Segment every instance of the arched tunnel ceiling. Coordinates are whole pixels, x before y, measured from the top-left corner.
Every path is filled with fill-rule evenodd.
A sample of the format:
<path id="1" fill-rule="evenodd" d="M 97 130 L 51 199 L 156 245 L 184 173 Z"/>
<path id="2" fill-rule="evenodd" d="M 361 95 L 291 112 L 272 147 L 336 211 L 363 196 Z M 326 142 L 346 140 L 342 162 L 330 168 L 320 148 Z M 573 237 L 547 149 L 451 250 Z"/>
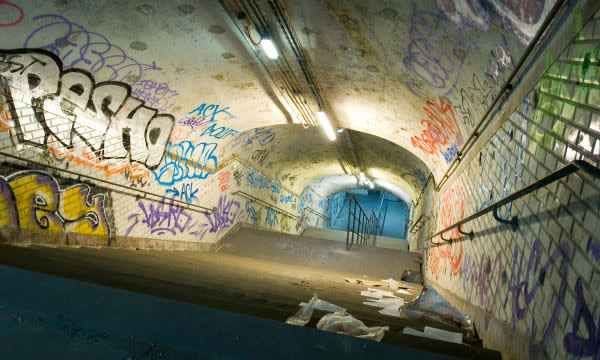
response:
<path id="1" fill-rule="evenodd" d="M 336 126 L 355 130 L 356 146 L 367 175 L 397 184 L 414 197 L 418 187 L 415 179 L 425 179 L 430 171 L 439 178 L 460 147 L 499 91 L 555 1 L 467 0 L 385 1 L 304 0 L 286 2 L 289 18 L 311 63 Z M 93 74 L 96 82 L 112 80 L 130 83 L 133 94 L 161 112 L 172 114 L 176 120 L 171 141 L 205 141 L 207 121 L 211 120 L 230 130 L 228 139 L 216 139 L 223 144 L 245 130 L 294 122 L 278 92 L 277 86 L 259 62 L 272 66 L 262 52 L 257 58 L 225 9 L 238 1 L 191 1 L 176 3 L 150 0 L 121 2 L 81 0 L 18 3 L 24 15 L 17 25 L 2 28 L 2 49 L 45 49 L 53 52 L 62 60 L 64 69 L 81 68 Z M 278 136 L 268 161 L 278 166 L 260 170 L 271 176 L 296 176 L 297 182 L 287 185 L 297 192 L 314 178 L 343 173 L 334 145 L 326 141 L 320 127 L 304 130 L 298 125 L 272 127 Z M 257 0 L 257 6 L 265 16 L 277 47 L 291 63 L 295 60 L 279 27 L 269 2 Z M 10 9 L 0 14 L 3 25 L 11 23 L 19 14 Z M 241 156 L 252 162 L 253 151 L 241 152 Z M 307 104 L 317 112 L 316 101 L 309 96 Z M 225 161 L 229 148 L 222 146 L 218 148 Z M 298 78 L 303 80 L 300 68 L 292 66 Z M 299 86 L 306 92 L 308 85 L 303 83 Z"/>
<path id="2" fill-rule="evenodd" d="M 447 161 L 455 156 L 454 144 L 459 148 L 490 105 L 553 5 L 554 1 L 532 0 L 517 1 L 503 0 L 475 1 L 468 0 L 406 1 L 353 1 L 333 0 L 323 1 L 310 0 L 289 2 L 291 17 L 303 44 L 313 62 L 315 71 L 339 125 L 386 138 L 413 152 L 427 164 L 436 177 L 441 176 L 447 167 Z"/>
<path id="3" fill-rule="evenodd" d="M 340 174 L 340 165 L 335 144 L 327 139 L 320 128 L 315 127 L 304 130 L 300 124 L 290 124 L 254 129 L 229 138 L 219 149 L 217 157 L 221 159 L 230 159 L 234 153 L 245 163 L 253 167 L 268 177 L 279 180 L 284 187 L 298 194 L 314 179 Z M 361 159 L 368 169 L 367 176 L 394 184 L 412 198 L 417 197 L 426 180 L 427 169 L 424 163 L 407 150 L 387 140 L 369 134 L 354 132 Z M 205 142 L 209 135 L 205 134 L 202 138 Z M 358 186 L 354 179 L 354 187 Z"/>

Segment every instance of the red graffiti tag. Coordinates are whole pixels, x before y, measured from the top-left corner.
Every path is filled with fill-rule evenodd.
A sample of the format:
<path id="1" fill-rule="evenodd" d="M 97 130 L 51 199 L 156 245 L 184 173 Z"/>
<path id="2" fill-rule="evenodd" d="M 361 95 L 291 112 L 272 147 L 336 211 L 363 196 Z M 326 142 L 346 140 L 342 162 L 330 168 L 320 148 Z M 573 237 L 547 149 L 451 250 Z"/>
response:
<path id="1" fill-rule="evenodd" d="M 15 9 L 19 12 L 19 16 L 18 19 L 10 23 L 4 24 L 0 23 L 0 27 L 7 27 L 14 26 L 18 24 L 22 21 L 24 17 L 24 13 L 22 9 L 17 5 L 8 1 L 0 0 L 0 13 L 3 13 L 7 11 L 6 7 L 11 7 Z"/>
<path id="2" fill-rule="evenodd" d="M 429 267 L 432 275 L 438 280 L 442 269 L 446 264 L 446 260 L 448 260 L 452 274 L 455 275 L 459 274 L 462 265 L 463 253 L 463 246 L 462 241 L 455 241 L 463 237 L 456 228 L 444 233 L 444 238 L 456 240 L 446 245 L 439 237 L 435 239 L 434 244 L 439 244 L 431 247 L 429 258 Z M 464 218 L 464 192 L 462 187 L 453 187 L 446 190 L 442 195 L 440 201 L 438 218 L 437 223 L 437 230 L 443 229 L 451 225 Z"/>
<path id="3" fill-rule="evenodd" d="M 428 118 L 421 119 L 421 124 L 427 128 L 422 131 L 421 136 L 415 136 L 411 137 L 411 142 L 413 146 L 420 149 L 425 153 L 429 155 L 434 154 L 439 155 L 440 154 L 437 150 L 442 150 L 449 146 L 454 144 L 459 147 L 463 145 L 463 140 L 458 123 L 455 117 L 454 111 L 450 105 L 446 104 L 444 100 L 440 98 L 439 104 L 433 101 L 427 101 L 424 110 Z"/>

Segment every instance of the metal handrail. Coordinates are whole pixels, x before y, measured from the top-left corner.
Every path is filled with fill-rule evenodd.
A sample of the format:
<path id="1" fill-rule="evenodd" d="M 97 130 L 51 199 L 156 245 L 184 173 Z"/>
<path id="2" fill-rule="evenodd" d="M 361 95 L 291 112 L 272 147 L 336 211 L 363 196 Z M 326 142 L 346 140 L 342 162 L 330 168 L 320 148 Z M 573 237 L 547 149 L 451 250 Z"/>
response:
<path id="1" fill-rule="evenodd" d="M 362 245 L 367 245 L 370 238 L 372 237 L 376 241 L 377 234 L 378 218 L 372 213 L 369 217 L 360 205 L 358 201 L 353 195 L 348 198 L 349 205 L 347 229 L 346 246 L 347 250 L 350 250 L 354 244 L 355 235 L 358 242 Z M 358 208 L 358 217 L 357 214 L 357 206 Z M 349 236 L 351 232 L 353 236 Z M 352 217 L 352 224 L 350 220 Z"/>
<path id="2" fill-rule="evenodd" d="M 584 160 L 576 160 L 569 163 L 563 167 L 540 179 L 524 187 L 508 196 L 460 221 L 428 237 L 428 241 L 439 235 L 443 241 L 449 242 L 453 239 L 444 239 L 442 234 L 455 228 L 462 234 L 467 235 L 473 238 L 474 234 L 473 231 L 466 233 L 461 228 L 462 225 L 492 211 L 495 219 L 499 222 L 511 225 L 511 229 L 515 232 L 518 228 L 518 216 L 515 215 L 511 220 L 505 220 L 500 218 L 497 213 L 498 208 L 556 181 L 576 172 L 582 170 L 588 174 L 600 179 L 600 170 Z"/>
<path id="3" fill-rule="evenodd" d="M 88 175 L 79 173 L 66 169 L 61 168 L 48 164 L 26 158 L 22 158 L 12 154 L 0 151 L 0 156 L 7 157 L 27 162 L 44 168 L 48 168 L 58 172 L 69 174 L 78 178 L 80 182 L 82 177 L 97 182 L 111 185 L 112 186 L 125 189 L 128 191 L 121 190 L 117 190 L 113 188 L 92 183 L 94 187 L 105 189 L 111 191 L 129 195 L 132 195 L 131 192 L 136 192 L 142 194 L 144 199 L 147 196 L 152 196 L 160 199 L 167 196 L 150 192 L 114 182 Z M 212 213 L 213 209 L 171 198 L 171 202 L 181 204 L 180 207 L 187 209 L 193 208 L 202 209 L 196 211 L 204 213 Z"/>
<path id="4" fill-rule="evenodd" d="M 304 207 L 302 211 L 307 211 L 311 212 L 316 215 L 327 221 L 329 221 L 329 217 L 324 215 L 313 209 L 309 207 Z"/>
<path id="5" fill-rule="evenodd" d="M 296 220 L 300 219 L 299 218 L 298 216 L 292 214 L 287 211 L 282 209 L 267 202 L 250 194 L 246 193 L 242 191 L 236 191 L 231 194 L 234 195 L 240 195 L 244 197 L 249 198 L 254 201 L 260 202 L 271 208 L 278 210 L 279 213 L 284 214 Z"/>

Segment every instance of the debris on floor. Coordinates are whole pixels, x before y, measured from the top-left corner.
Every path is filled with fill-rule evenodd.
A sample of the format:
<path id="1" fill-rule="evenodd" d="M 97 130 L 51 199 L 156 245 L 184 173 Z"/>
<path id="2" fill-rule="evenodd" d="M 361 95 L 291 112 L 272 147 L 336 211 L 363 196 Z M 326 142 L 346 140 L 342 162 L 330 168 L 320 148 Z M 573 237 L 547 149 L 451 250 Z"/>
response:
<path id="1" fill-rule="evenodd" d="M 334 313 L 339 313 L 343 314 L 346 313 L 346 309 L 337 305 L 318 299 L 318 297 L 315 293 L 308 303 L 302 302 L 299 304 L 300 308 L 296 314 L 288 318 L 285 322 L 289 324 L 295 325 L 302 326 L 306 325 L 310 320 L 315 309 Z"/>
<path id="2" fill-rule="evenodd" d="M 346 309 L 340 306 L 319 299 L 313 304 L 313 309 L 325 311 L 334 313 L 332 312 L 346 313 Z M 304 307 L 308 305 L 307 303 L 301 302 L 299 306 Z"/>
<path id="3" fill-rule="evenodd" d="M 367 339 L 379 342 L 383 338 L 385 331 L 389 330 L 389 326 L 379 327 L 368 327 L 361 321 L 348 314 L 336 313 L 328 314 L 322 317 L 317 324 L 317 329 L 327 331 L 353 336 L 360 338 Z"/>
<path id="4" fill-rule="evenodd" d="M 319 299 L 315 293 L 311 299 L 305 306 L 301 306 L 296 314 L 288 318 L 285 322 L 292 325 L 303 326 L 307 324 L 311 319 L 315 304 Z"/>
<path id="5" fill-rule="evenodd" d="M 407 291 L 403 289 L 400 289 L 395 292 L 398 293 L 408 295 L 413 295 L 411 294 Z"/>
<path id="6" fill-rule="evenodd" d="M 403 309 L 406 315 L 413 318 L 427 321 L 445 323 L 453 326 L 457 325 L 464 329 L 473 331 L 473 326 L 469 317 L 461 312 L 453 306 L 445 299 L 432 287 L 425 285 L 420 295 Z"/>
<path id="7" fill-rule="evenodd" d="M 413 271 L 409 270 L 404 270 L 403 274 L 402 275 L 401 280 L 413 283 L 419 284 L 423 284 L 423 278 L 420 272 Z"/>
<path id="8" fill-rule="evenodd" d="M 423 333 L 419 331 L 408 327 L 403 329 L 403 333 L 405 334 L 424 337 L 439 340 L 460 344 L 462 344 L 463 334 L 425 326 Z"/>
<path id="9" fill-rule="evenodd" d="M 361 291 L 361 295 L 364 296 L 377 298 L 381 299 L 383 296 L 394 297 L 398 297 L 393 293 L 389 291 L 382 290 L 370 288 L 368 288 L 368 291 Z"/>
<path id="10" fill-rule="evenodd" d="M 404 304 L 404 299 L 396 296 L 392 292 L 369 288 L 368 291 L 361 291 L 361 295 L 366 297 L 375 298 L 368 301 L 363 302 L 364 305 L 373 306 L 383 308 L 378 312 L 384 315 L 387 315 L 396 317 L 400 317 L 400 309 Z"/>
<path id="11" fill-rule="evenodd" d="M 384 280 L 380 280 L 383 282 L 387 282 L 388 283 L 388 287 L 393 290 L 398 290 L 399 284 L 400 283 L 391 278 L 388 279 Z"/>
<path id="12" fill-rule="evenodd" d="M 384 285 L 379 282 L 375 281 L 365 280 L 353 278 L 344 278 L 345 281 L 354 284 L 361 284 L 369 286 L 378 287 Z"/>

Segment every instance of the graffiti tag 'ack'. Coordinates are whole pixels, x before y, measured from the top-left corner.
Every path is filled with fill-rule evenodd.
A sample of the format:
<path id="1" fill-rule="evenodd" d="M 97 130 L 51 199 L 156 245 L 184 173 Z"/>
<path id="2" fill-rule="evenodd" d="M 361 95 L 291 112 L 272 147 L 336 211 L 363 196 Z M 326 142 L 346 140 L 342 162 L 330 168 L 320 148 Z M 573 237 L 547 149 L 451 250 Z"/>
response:
<path id="1" fill-rule="evenodd" d="M 113 81 L 96 83 L 90 73 L 77 69 L 63 70 L 62 63 L 58 57 L 46 50 L 0 50 L 0 90 L 4 95 L 10 114 L 10 131 L 17 143 L 40 148 L 82 159 L 88 164 L 111 172 L 121 172 L 110 167 L 111 162 L 122 165 L 124 161 L 142 165 L 151 170 L 157 168 L 162 160 L 175 120 L 173 116 L 166 114 L 158 114 L 157 110 L 144 106 L 144 102 L 131 96 L 131 87 L 127 84 Z M 17 109 L 16 101 L 25 109 Z"/>

